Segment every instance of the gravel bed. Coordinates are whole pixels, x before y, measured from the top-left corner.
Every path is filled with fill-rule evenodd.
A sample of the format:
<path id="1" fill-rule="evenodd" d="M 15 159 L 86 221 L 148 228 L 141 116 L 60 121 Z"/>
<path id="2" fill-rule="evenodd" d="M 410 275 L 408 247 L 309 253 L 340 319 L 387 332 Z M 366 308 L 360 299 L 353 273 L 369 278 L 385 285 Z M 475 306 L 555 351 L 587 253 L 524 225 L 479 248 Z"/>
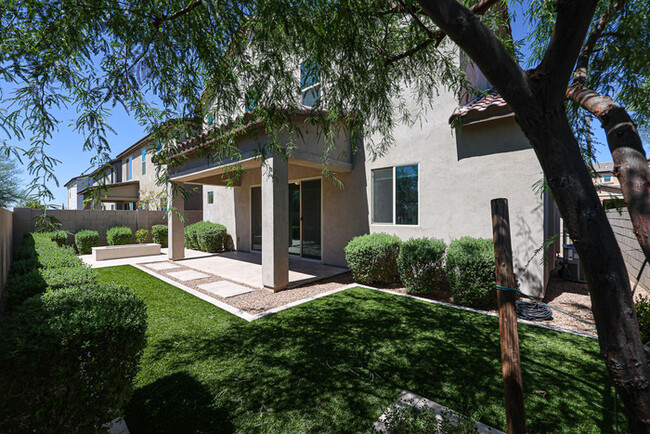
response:
<path id="1" fill-rule="evenodd" d="M 185 270 L 194 270 L 176 263 L 181 267 L 171 270 L 150 270 L 246 312 L 254 315 L 271 309 L 337 289 L 355 282 L 350 272 L 293 288 L 275 293 L 269 290 L 256 288 L 237 282 L 232 283 L 253 288 L 255 291 L 228 298 L 223 298 L 197 287 L 206 283 L 227 280 L 215 274 L 208 278 L 186 281 L 181 281 L 170 276 L 169 273 Z M 593 324 L 594 322 L 589 294 L 586 284 L 582 283 L 566 281 L 562 279 L 555 273 L 551 273 L 546 295 L 543 301 L 553 307 L 567 312 L 576 317 Z M 553 310 L 553 319 L 539 323 L 570 330 L 595 335 L 595 329 L 570 316 Z M 443 283 L 437 291 L 419 296 L 438 301 L 453 303 L 453 298 L 447 285 Z M 406 288 L 399 284 L 379 286 L 383 289 L 400 293 L 407 293 Z M 650 295 L 644 288 L 636 287 L 635 298 Z M 496 313 L 496 307 L 485 311 Z M 148 268 L 146 264 L 140 264 Z"/>

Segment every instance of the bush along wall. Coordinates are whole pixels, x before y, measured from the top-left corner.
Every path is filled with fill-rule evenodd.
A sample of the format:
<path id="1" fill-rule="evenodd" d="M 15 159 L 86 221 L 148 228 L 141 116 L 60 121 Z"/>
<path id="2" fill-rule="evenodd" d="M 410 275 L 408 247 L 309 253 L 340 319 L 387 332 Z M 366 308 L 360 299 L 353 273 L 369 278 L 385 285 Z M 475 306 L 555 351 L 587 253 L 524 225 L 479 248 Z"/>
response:
<path id="1" fill-rule="evenodd" d="M 226 227 L 220 224 L 208 222 L 199 222 L 185 227 L 184 232 L 185 247 L 192 249 L 208 252 L 215 252 L 224 250 L 227 234 Z"/>
<path id="2" fill-rule="evenodd" d="M 397 261 L 398 268 L 401 281 L 402 281 L 410 294 L 422 294 L 430 292 L 438 287 L 442 278 L 443 272 L 444 254 L 447 246 L 443 241 L 431 238 L 420 238 L 416 239 L 410 239 L 402 243 L 400 247 L 400 252 Z"/>
<path id="3" fill-rule="evenodd" d="M 0 325 L 0 432 L 96 432 L 119 415 L 132 390 L 132 384 L 145 343 L 146 313 L 144 303 L 127 287 L 98 284 L 95 271 L 83 266 L 71 247 L 61 247 L 46 234 L 27 234 L 17 252 L 17 260 L 12 266 L 6 290 L 8 314 Z"/>
<path id="4" fill-rule="evenodd" d="M 135 236 L 137 242 L 141 244 L 146 242 L 148 238 L 149 234 L 149 232 L 145 229 L 140 229 L 136 231 Z"/>
<path id="5" fill-rule="evenodd" d="M 396 236 L 383 233 L 377 233 L 356 237 L 349 242 L 344 249 L 345 257 L 348 265 L 356 282 L 364 284 L 388 284 L 397 281 L 398 273 L 397 260 L 400 250 L 401 240 Z"/>
<path id="6" fill-rule="evenodd" d="M 168 239 L 168 229 L 167 225 L 154 225 L 151 230 L 153 243 L 161 244 L 161 247 L 167 247 Z"/>
<path id="7" fill-rule="evenodd" d="M 88 254 L 92 253 L 92 247 L 98 246 L 99 242 L 99 235 L 97 231 L 91 230 L 81 230 L 75 234 L 75 244 L 80 255 L 81 254 Z"/>
<path id="8" fill-rule="evenodd" d="M 122 245 L 131 244 L 133 241 L 133 235 L 132 231 L 129 227 L 120 226 L 111 228 L 107 232 L 107 241 L 109 245 Z"/>
<path id="9" fill-rule="evenodd" d="M 445 268 L 454 302 L 461 305 L 480 308 L 492 305 L 496 302 L 494 245 L 492 240 L 478 238 L 464 237 L 450 243 L 447 251 Z"/>

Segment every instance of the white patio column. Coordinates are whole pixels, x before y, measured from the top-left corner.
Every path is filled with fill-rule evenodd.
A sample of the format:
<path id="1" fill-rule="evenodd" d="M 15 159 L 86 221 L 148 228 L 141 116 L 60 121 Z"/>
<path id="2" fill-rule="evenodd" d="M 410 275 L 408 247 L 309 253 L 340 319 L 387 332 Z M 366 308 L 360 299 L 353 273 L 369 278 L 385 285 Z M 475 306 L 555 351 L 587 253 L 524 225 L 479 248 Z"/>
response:
<path id="1" fill-rule="evenodd" d="M 184 258 L 184 224 L 179 217 L 179 214 L 184 216 L 184 199 L 181 193 L 176 193 L 175 195 L 170 182 L 168 185 L 168 209 L 173 210 L 168 213 L 168 258 L 171 260 L 179 260 Z M 177 184 L 182 187 L 182 182 Z"/>
<path id="2" fill-rule="evenodd" d="M 288 225 L 289 214 L 288 191 L 288 162 L 281 157 L 274 155 L 264 160 L 262 165 L 261 186 L 262 226 L 262 280 L 264 287 L 277 291 L 287 288 L 288 281 L 289 264 L 288 241 L 289 234 Z"/>

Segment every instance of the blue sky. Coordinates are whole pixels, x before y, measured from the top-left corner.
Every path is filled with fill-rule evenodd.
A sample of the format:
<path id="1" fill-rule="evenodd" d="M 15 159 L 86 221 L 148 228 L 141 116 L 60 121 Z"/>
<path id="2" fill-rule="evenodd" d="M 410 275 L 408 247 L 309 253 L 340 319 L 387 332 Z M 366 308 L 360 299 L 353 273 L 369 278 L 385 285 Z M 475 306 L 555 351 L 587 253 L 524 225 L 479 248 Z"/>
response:
<path id="1" fill-rule="evenodd" d="M 53 182 L 50 187 L 55 196 L 53 203 L 60 205 L 66 202 L 67 193 L 64 184 L 70 179 L 89 169 L 91 159 L 95 153 L 83 151 L 84 136 L 75 132 L 69 125 L 73 123 L 75 116 L 74 110 L 62 110 L 55 114 L 58 119 L 62 121 L 59 128 L 52 139 L 49 151 L 49 155 L 61 161 L 55 171 L 59 184 L 58 188 Z M 109 122 L 116 134 L 108 134 L 113 157 L 138 140 L 146 134 L 145 128 L 140 125 L 120 107 L 116 107 Z M 596 146 L 596 161 L 611 161 L 611 155 L 605 144 L 606 138 L 597 120 L 594 124 L 596 132 L 596 140 L 601 143 Z M 519 39 L 530 32 L 529 25 L 521 18 L 518 10 L 513 10 L 513 35 L 515 39 Z M 22 176 L 27 184 L 29 178 L 24 168 Z M 524 46 L 523 53 L 527 51 Z M 27 146 L 26 142 L 21 146 Z"/>

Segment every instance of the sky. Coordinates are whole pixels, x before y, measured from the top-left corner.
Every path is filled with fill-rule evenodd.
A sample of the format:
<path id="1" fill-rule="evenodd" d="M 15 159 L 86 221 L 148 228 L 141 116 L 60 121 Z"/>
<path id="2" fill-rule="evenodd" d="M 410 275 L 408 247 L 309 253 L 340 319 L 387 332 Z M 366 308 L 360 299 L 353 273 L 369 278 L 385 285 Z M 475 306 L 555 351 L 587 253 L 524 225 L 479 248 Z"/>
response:
<path id="1" fill-rule="evenodd" d="M 56 186 L 52 181 L 49 186 L 55 196 L 53 204 L 61 205 L 66 203 L 67 191 L 64 185 L 68 180 L 85 172 L 90 168 L 90 161 L 95 152 L 83 152 L 84 137 L 72 129 L 69 125 L 75 121 L 75 111 L 68 109 L 55 112 L 55 116 L 62 121 L 58 130 L 52 138 L 48 153 L 52 157 L 61 161 L 54 171 L 60 185 Z M 145 128 L 139 124 L 120 107 L 116 107 L 109 121 L 110 126 L 115 130 L 115 134 L 109 133 L 109 141 L 111 148 L 111 157 L 115 157 L 120 152 L 141 138 L 146 134 Z M 611 155 L 606 146 L 606 139 L 603 131 L 595 121 L 594 125 L 596 133 L 596 144 L 595 149 L 597 162 L 611 161 Z M 512 28 L 514 39 L 519 39 L 530 32 L 529 24 L 520 16 L 520 12 L 516 9 L 511 11 L 513 18 Z M 21 176 L 26 184 L 30 181 L 25 167 Z M 25 147 L 29 144 L 25 143 L 12 143 Z M 524 45 L 522 50 L 525 56 L 528 52 Z M 2 83 L 6 90 L 6 84 Z"/>

